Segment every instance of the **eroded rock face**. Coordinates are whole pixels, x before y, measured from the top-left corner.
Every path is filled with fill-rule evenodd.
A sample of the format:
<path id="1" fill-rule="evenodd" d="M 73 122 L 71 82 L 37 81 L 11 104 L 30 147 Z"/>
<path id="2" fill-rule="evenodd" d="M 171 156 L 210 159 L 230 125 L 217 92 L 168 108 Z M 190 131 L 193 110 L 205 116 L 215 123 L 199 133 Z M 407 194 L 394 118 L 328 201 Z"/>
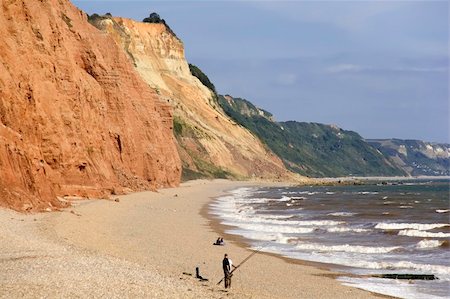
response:
<path id="1" fill-rule="evenodd" d="M 5 0 L 0 3 L 0 97 L 0 205 L 21 210 L 54 208 L 62 205 L 56 196 L 73 195 L 92 197 L 122 192 L 126 189 L 138 190 L 177 185 L 180 179 L 181 165 L 172 133 L 172 114 L 170 105 L 162 101 L 152 88 L 147 85 L 133 68 L 122 49 L 109 37 L 88 23 L 86 15 L 75 7 L 67 0 Z"/>
<path id="2" fill-rule="evenodd" d="M 147 83 L 174 107 L 175 119 L 175 133 L 182 162 L 185 178 L 194 178 L 198 176 L 279 179 L 285 179 L 292 175 L 285 168 L 282 162 L 253 135 L 247 130 L 233 122 L 220 108 L 211 91 L 196 78 L 192 76 L 184 54 L 184 48 L 182 42 L 169 32 L 163 24 L 153 24 L 136 22 L 132 20 L 121 18 L 100 17 L 90 21 L 97 27 L 111 36 L 125 51 L 129 59 Z"/>
<path id="3" fill-rule="evenodd" d="M 416 176 L 424 175 L 429 176 L 446 176 L 450 175 L 450 145 L 447 144 L 427 142 L 416 140 L 388 139 L 372 139 L 367 141 L 389 159 L 393 164 L 402 169 L 409 175 Z"/>

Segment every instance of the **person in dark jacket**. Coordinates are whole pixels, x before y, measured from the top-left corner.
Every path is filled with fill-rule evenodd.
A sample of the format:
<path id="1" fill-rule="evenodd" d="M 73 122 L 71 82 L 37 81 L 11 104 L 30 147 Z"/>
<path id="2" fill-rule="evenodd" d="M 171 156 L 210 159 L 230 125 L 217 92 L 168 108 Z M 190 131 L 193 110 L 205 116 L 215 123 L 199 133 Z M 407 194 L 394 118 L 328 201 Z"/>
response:
<path id="1" fill-rule="evenodd" d="M 230 288 L 231 286 L 231 279 L 232 275 L 231 273 L 233 265 L 232 266 L 232 261 L 229 259 L 227 254 L 225 254 L 222 263 L 224 274 L 225 288 Z"/>

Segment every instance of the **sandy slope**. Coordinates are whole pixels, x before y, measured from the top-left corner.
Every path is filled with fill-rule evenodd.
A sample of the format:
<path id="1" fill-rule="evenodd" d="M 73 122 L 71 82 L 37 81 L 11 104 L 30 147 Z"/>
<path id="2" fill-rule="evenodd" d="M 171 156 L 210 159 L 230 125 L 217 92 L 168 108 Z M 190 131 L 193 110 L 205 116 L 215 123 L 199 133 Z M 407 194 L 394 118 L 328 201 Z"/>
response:
<path id="1" fill-rule="evenodd" d="M 218 180 L 212 182 L 202 181 L 188 182 L 177 188 L 162 190 L 158 193 L 150 192 L 137 193 L 119 197 L 121 202 L 109 201 L 84 201 L 68 211 L 26 216 L 6 210 L 0 210 L 0 297 L 39 297 L 48 295 L 52 297 L 123 297 L 172 298 L 354 298 L 368 298 L 376 296 L 370 293 L 341 285 L 333 279 L 325 276 L 331 272 L 309 266 L 289 263 L 282 259 L 264 254 L 257 254 L 235 274 L 231 291 L 225 293 L 222 287 L 214 285 L 221 277 L 221 259 L 226 251 L 236 264 L 248 255 L 249 251 L 241 247 L 239 242 L 231 241 L 224 247 L 211 245 L 217 237 L 217 225 L 211 225 L 211 221 L 201 215 L 201 211 L 211 198 L 238 186 L 253 184 Z M 209 278 L 210 282 L 200 282 L 182 272 L 195 273 L 195 266 L 200 266 L 201 275 Z"/>

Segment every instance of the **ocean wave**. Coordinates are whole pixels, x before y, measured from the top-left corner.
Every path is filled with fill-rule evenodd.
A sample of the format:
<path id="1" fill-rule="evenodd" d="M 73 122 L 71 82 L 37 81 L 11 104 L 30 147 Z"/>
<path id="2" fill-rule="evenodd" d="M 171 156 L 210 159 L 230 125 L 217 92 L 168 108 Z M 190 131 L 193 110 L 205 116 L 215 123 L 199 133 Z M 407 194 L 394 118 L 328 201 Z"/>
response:
<path id="1" fill-rule="evenodd" d="M 249 195 L 256 191 L 256 188 L 248 187 L 240 187 L 242 188 L 238 188 L 231 191 L 229 193 L 240 197 L 244 196 L 244 197 Z"/>
<path id="2" fill-rule="evenodd" d="M 413 223 L 377 223 L 375 227 L 376 229 L 391 230 L 415 229 L 418 230 L 432 230 L 430 229 L 445 227 L 450 226 L 450 224 L 438 223 L 431 224 Z"/>
<path id="3" fill-rule="evenodd" d="M 289 219 L 295 217 L 292 215 L 276 215 L 268 214 L 266 215 L 258 214 L 259 217 L 266 219 Z"/>
<path id="4" fill-rule="evenodd" d="M 238 215 L 235 217 L 231 216 L 229 219 L 240 220 L 243 225 L 247 222 L 257 223 L 264 224 L 273 224 L 285 226 L 291 225 L 290 226 L 308 227 L 313 226 L 337 226 L 346 223 L 342 221 L 324 220 L 285 220 L 269 219 L 262 217 L 257 216 L 251 217 L 239 217 Z"/>
<path id="5" fill-rule="evenodd" d="M 304 200 L 307 198 L 300 196 L 301 197 L 297 197 L 293 196 L 292 198 L 291 196 L 291 200 Z"/>
<path id="6" fill-rule="evenodd" d="M 401 205 L 403 206 L 398 207 L 404 209 L 409 208 L 413 208 L 413 206 L 405 205 Z"/>
<path id="7" fill-rule="evenodd" d="M 296 238 L 286 236 L 281 233 L 268 233 L 264 232 L 248 231 L 243 231 L 239 233 L 244 237 L 250 239 L 261 241 L 268 241 L 275 242 L 281 244 L 288 244 L 292 242 L 294 240 L 296 240 Z"/>
<path id="8" fill-rule="evenodd" d="M 303 234 L 312 233 L 317 227 L 328 226 L 337 226 L 346 223 L 340 221 L 322 220 L 312 221 L 292 220 L 288 220 L 266 219 L 259 217 L 240 217 L 240 215 L 226 216 L 226 215 L 222 217 L 225 219 L 224 224 L 229 225 L 236 226 L 243 229 L 248 230 L 268 232 L 279 233 L 298 233 Z"/>
<path id="9" fill-rule="evenodd" d="M 282 202 L 289 201 L 293 198 L 284 195 L 280 198 L 276 198 L 256 197 L 248 197 L 249 194 L 246 194 L 242 192 L 241 193 L 235 194 L 231 196 L 226 196 L 219 198 L 219 201 L 224 202 L 228 200 L 231 201 L 236 204 L 249 204 L 275 202 Z"/>
<path id="10" fill-rule="evenodd" d="M 417 243 L 416 247 L 422 249 L 430 248 L 434 248 L 439 247 L 444 244 L 444 241 L 434 240 L 422 240 L 418 243 Z"/>
<path id="11" fill-rule="evenodd" d="M 291 197 L 286 196 L 282 196 L 282 197 L 278 199 L 273 199 L 276 201 L 282 201 L 280 202 L 285 201 L 290 201 L 291 199 Z"/>
<path id="12" fill-rule="evenodd" d="M 418 289 L 415 284 L 412 284 L 407 281 L 400 281 L 381 278 L 375 278 L 371 277 L 369 278 L 363 277 L 365 278 L 347 277 L 342 276 L 337 279 L 345 285 L 362 289 L 375 293 L 381 294 L 398 298 L 419 299 L 417 298 L 438 299 L 443 299 L 447 297 L 446 295 L 442 296 L 438 296 L 432 295 L 427 292 L 423 290 Z"/>
<path id="13" fill-rule="evenodd" d="M 448 213 L 450 210 L 450 209 L 438 209 L 434 211 L 436 211 L 436 213 Z"/>
<path id="14" fill-rule="evenodd" d="M 313 220 L 307 221 L 309 220 L 305 220 L 303 221 L 298 221 L 299 225 L 304 226 L 336 226 L 341 224 L 345 224 L 345 222 L 343 221 L 325 220 Z"/>
<path id="15" fill-rule="evenodd" d="M 346 212 L 332 212 L 334 213 L 329 213 L 326 215 L 333 216 L 340 216 L 345 217 L 352 216 L 356 215 L 356 213 Z"/>
<path id="16" fill-rule="evenodd" d="M 248 223 L 250 224 L 244 223 L 246 224 L 239 224 L 239 228 L 251 231 L 261 232 L 272 233 L 287 233 L 306 234 L 314 232 L 316 228 L 312 227 L 299 227 L 287 226 L 275 225 L 253 224 Z M 233 223 L 229 223 L 225 222 L 225 224 L 231 225 L 235 225 Z"/>
<path id="17" fill-rule="evenodd" d="M 221 214 L 221 218 L 222 218 L 232 225 L 240 226 L 243 224 L 261 224 L 288 226 L 302 227 L 319 226 L 335 226 L 346 223 L 342 221 L 324 220 L 289 220 L 294 216 L 278 215 L 264 215 L 245 212 L 243 213 L 229 213 Z"/>
<path id="18" fill-rule="evenodd" d="M 261 197 L 262 198 L 250 198 L 246 197 L 244 198 L 235 198 L 231 199 L 234 200 L 232 201 L 238 204 L 243 204 L 260 203 L 266 203 L 270 201 L 274 201 L 274 199 Z"/>
<path id="19" fill-rule="evenodd" d="M 339 227 L 331 227 L 326 229 L 327 231 L 332 233 L 339 232 L 367 232 L 371 231 L 369 229 L 357 228 Z"/>
<path id="20" fill-rule="evenodd" d="M 404 230 L 400 230 L 398 234 L 398 235 L 414 237 L 429 238 L 450 238 L 450 233 L 436 232 L 428 232 L 420 230 L 408 229 Z"/>
<path id="21" fill-rule="evenodd" d="M 358 253 L 369 254 L 386 253 L 391 252 L 402 248 L 398 246 L 386 247 L 373 247 L 347 244 L 343 245 L 331 245 L 329 246 L 320 244 L 306 243 L 301 243 L 296 245 L 296 248 L 302 250 L 309 250 L 327 252 L 343 252 Z"/>
<path id="22" fill-rule="evenodd" d="M 381 262 L 359 261 L 352 261 L 352 265 L 356 267 L 366 268 L 373 269 L 385 269 L 390 270 L 407 269 L 419 271 L 425 274 L 429 273 L 437 275 L 439 274 L 446 275 L 450 275 L 450 267 L 446 266 L 439 265 L 423 264 L 414 263 L 409 261 L 387 262 Z"/>

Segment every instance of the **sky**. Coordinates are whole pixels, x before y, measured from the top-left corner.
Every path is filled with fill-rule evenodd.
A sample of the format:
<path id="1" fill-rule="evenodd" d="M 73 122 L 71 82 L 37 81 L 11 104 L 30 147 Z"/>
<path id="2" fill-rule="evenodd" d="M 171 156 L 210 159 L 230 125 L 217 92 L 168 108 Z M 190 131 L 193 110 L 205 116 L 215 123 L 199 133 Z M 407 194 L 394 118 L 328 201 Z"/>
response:
<path id="1" fill-rule="evenodd" d="M 72 2 L 86 12 L 103 14 L 109 12 L 116 16 L 128 17 L 140 21 L 152 12 L 159 13 L 184 43 L 187 60 L 201 68 L 215 85 L 219 93 L 247 99 L 259 107 L 271 112 L 277 121 L 291 120 L 334 124 L 344 129 L 356 131 L 365 138 L 398 138 L 450 143 L 449 124 L 449 1 L 213 1 L 135 1 L 79 0 Z"/>

